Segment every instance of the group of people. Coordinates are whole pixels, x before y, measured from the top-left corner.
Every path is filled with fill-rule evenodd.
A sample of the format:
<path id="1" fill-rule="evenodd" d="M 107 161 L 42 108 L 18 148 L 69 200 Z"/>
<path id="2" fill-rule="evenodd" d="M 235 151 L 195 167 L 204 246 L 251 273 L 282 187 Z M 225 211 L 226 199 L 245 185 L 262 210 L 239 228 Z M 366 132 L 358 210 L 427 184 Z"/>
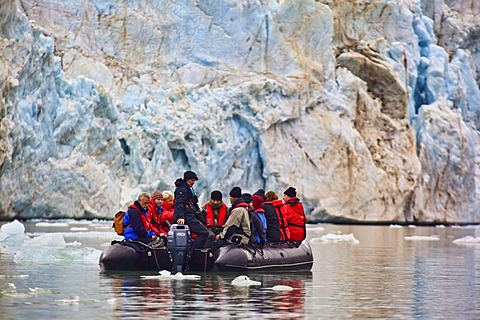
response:
<path id="1" fill-rule="evenodd" d="M 197 174 L 192 171 L 186 171 L 183 176 L 175 181 L 175 191 L 154 191 L 151 196 L 147 193 L 141 193 L 137 200 L 128 209 L 124 218 L 124 237 L 128 240 L 137 240 L 145 243 L 149 243 L 158 238 L 163 238 L 165 242 L 171 224 L 187 224 L 191 232 L 193 240 L 192 249 L 202 249 L 218 247 L 229 243 L 248 244 L 262 244 L 266 242 L 280 242 L 284 241 L 301 242 L 306 238 L 306 229 L 305 225 L 307 220 L 302 203 L 298 197 L 295 188 L 290 187 L 284 191 L 282 200 L 274 191 L 265 192 L 262 188 L 258 190 L 253 194 L 243 193 L 240 187 L 236 186 L 229 191 L 230 208 L 223 201 L 223 193 L 217 189 L 211 192 L 210 199 L 202 208 L 198 204 L 198 199 L 193 188 L 198 178 Z"/>

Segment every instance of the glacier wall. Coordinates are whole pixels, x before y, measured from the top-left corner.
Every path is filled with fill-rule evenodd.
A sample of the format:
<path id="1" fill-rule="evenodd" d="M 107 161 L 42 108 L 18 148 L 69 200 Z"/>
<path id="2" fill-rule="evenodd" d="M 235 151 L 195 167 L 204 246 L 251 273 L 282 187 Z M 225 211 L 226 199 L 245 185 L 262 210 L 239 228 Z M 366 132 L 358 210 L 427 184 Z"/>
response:
<path id="1" fill-rule="evenodd" d="M 480 222 L 479 135 L 480 4 L 473 0 L 399 1 L 282 0 L 178 0 L 124 1 L 102 0 L 6 0 L 0 7 L 0 212 L 2 218 L 67 217 L 83 218 L 108 217 L 134 199 L 141 191 L 173 189 L 173 181 L 189 168 L 200 174 L 196 190 L 205 202 L 211 190 L 220 189 L 226 194 L 234 184 L 251 193 L 260 187 L 281 194 L 289 185 L 295 186 L 312 220 L 343 220 L 397 222 Z"/>

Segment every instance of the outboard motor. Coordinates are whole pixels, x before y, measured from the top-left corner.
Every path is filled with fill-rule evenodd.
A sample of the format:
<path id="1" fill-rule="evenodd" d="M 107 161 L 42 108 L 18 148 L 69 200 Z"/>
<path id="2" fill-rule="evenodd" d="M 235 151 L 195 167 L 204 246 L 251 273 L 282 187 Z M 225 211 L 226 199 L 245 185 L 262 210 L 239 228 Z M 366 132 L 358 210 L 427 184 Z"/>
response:
<path id="1" fill-rule="evenodd" d="M 172 262 L 172 274 L 179 272 L 183 273 L 186 269 L 190 256 L 190 249 L 192 242 L 191 234 L 188 226 L 186 225 L 172 224 L 168 233 L 167 246 L 170 254 L 170 258 Z"/>

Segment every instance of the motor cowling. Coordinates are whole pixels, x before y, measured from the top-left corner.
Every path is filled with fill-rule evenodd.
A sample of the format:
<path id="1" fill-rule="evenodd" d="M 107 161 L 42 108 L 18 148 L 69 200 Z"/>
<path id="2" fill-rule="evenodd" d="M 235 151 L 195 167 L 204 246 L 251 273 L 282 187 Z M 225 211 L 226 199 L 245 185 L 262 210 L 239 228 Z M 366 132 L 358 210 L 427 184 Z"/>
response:
<path id="1" fill-rule="evenodd" d="M 167 238 L 167 245 L 172 263 L 172 274 L 175 274 L 179 272 L 183 273 L 187 270 L 188 262 L 189 262 L 192 242 L 191 233 L 189 229 L 188 225 L 173 224 L 170 228 Z"/>

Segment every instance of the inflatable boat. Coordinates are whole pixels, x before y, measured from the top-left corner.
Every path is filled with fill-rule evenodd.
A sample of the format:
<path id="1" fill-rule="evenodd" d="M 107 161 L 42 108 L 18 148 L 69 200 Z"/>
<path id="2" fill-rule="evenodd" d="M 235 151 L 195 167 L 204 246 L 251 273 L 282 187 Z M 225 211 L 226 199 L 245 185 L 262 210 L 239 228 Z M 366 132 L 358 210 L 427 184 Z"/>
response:
<path id="1" fill-rule="evenodd" d="M 310 245 L 306 242 L 302 242 L 299 246 L 289 243 L 277 243 L 267 244 L 262 247 L 256 246 L 231 244 L 220 248 L 215 251 L 208 250 L 195 250 L 189 257 L 185 271 L 223 271 L 246 270 L 310 270 L 313 264 L 313 258 Z M 170 251 L 166 248 L 151 248 L 140 242 L 122 240 L 124 241 L 115 241 L 103 251 L 100 257 L 100 266 L 103 271 L 138 271 L 147 270 L 151 271 L 172 270 L 173 266 Z"/>
<path id="2" fill-rule="evenodd" d="M 171 270 L 173 273 L 191 271 L 195 272 L 253 270 L 273 270 L 277 271 L 288 270 L 310 270 L 313 265 L 313 257 L 311 248 L 308 242 L 296 243 L 289 242 L 269 243 L 262 246 L 230 244 L 216 249 L 190 250 L 191 239 L 188 230 L 183 226 L 172 225 L 172 229 L 169 233 L 166 247 L 156 247 L 136 241 L 125 240 L 112 242 L 102 253 L 99 260 L 102 271 L 152 271 Z"/>

